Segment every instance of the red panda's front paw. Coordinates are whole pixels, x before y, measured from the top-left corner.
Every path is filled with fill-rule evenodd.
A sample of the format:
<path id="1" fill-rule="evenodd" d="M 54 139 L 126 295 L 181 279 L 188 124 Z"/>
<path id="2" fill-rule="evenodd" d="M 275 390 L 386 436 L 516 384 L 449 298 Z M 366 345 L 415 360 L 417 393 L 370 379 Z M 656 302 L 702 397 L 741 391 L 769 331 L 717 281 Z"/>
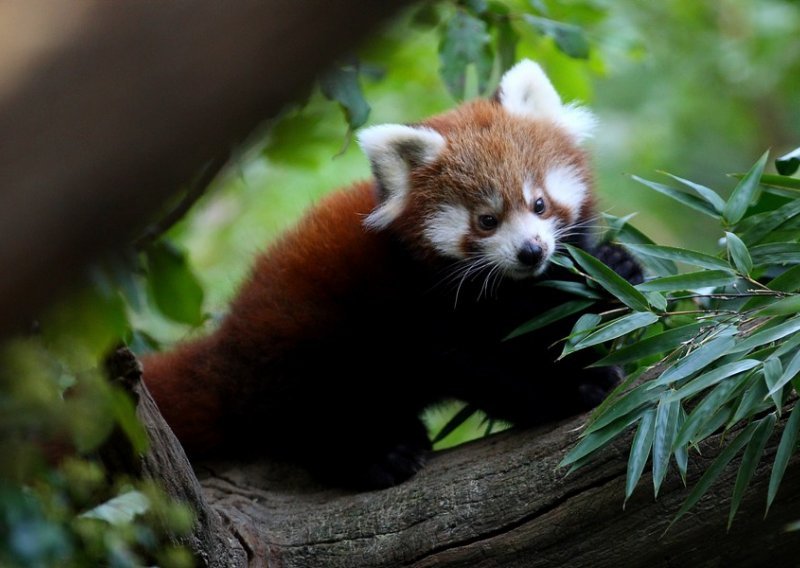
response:
<path id="1" fill-rule="evenodd" d="M 422 468 L 426 461 L 428 449 L 405 444 L 400 444 L 386 452 L 378 461 L 369 465 L 364 474 L 363 485 L 370 489 L 382 489 L 396 485 L 410 478 Z"/>
<path id="2" fill-rule="evenodd" d="M 580 381 L 578 385 L 578 392 L 583 406 L 585 410 L 593 409 L 599 405 L 623 379 L 623 374 L 621 369 L 615 365 L 610 367 L 602 367 L 586 371 L 587 376 Z"/>
<path id="3" fill-rule="evenodd" d="M 642 268 L 629 252 L 620 246 L 609 243 L 603 243 L 593 251 L 593 255 L 600 260 L 619 275 L 630 283 L 635 285 L 643 282 L 643 273 Z"/>

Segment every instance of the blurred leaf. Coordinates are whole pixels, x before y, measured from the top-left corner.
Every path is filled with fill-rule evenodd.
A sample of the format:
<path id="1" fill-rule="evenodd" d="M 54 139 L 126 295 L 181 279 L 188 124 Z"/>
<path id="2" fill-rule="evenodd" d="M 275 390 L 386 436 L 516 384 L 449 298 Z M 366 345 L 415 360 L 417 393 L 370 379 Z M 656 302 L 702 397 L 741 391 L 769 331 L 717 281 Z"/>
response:
<path id="1" fill-rule="evenodd" d="M 478 412 L 478 408 L 467 403 L 465 406 L 448 421 L 430 443 L 435 444 L 443 440 L 465 422 L 474 414 Z"/>
<path id="2" fill-rule="evenodd" d="M 790 319 L 776 326 L 755 333 L 738 343 L 734 348 L 730 349 L 730 353 L 738 353 L 746 351 L 781 338 L 800 330 L 800 316 Z"/>
<path id="3" fill-rule="evenodd" d="M 784 191 L 774 191 L 776 194 L 791 198 L 796 198 L 799 196 L 798 191 L 800 191 L 800 178 L 789 177 L 780 175 L 764 174 L 761 178 L 761 184 L 769 189 L 769 188 L 773 188 L 777 190 L 786 190 Z"/>
<path id="4" fill-rule="evenodd" d="M 479 91 L 482 95 L 486 91 L 493 65 L 493 55 L 491 49 L 491 37 L 488 32 L 486 23 L 463 10 L 457 10 L 455 16 L 447 23 L 439 49 L 439 54 L 441 65 L 440 73 L 448 90 L 455 99 L 462 100 L 465 95 L 467 66 L 474 65 L 477 73 Z"/>
<path id="5" fill-rule="evenodd" d="M 552 280 L 547 280 L 545 281 L 540 281 L 536 283 L 537 286 L 551 288 L 563 291 L 586 298 L 593 299 L 600 299 L 602 296 L 581 282 L 568 281 Z"/>
<path id="6" fill-rule="evenodd" d="M 658 379 L 650 383 L 653 388 L 682 380 L 703 369 L 726 354 L 734 347 L 735 339 L 729 335 L 723 335 L 701 345 L 675 363 L 664 371 Z"/>
<path id="7" fill-rule="evenodd" d="M 486 0 L 460 0 L 460 3 L 475 14 L 478 15 L 484 14 L 488 9 L 488 5 Z"/>
<path id="8" fill-rule="evenodd" d="M 643 294 L 599 260 L 582 250 L 569 245 L 565 245 L 577 263 L 604 288 L 625 304 L 635 311 L 649 311 L 649 304 Z"/>
<path id="9" fill-rule="evenodd" d="M 189 266 L 185 254 L 179 250 L 172 244 L 162 240 L 154 243 L 146 249 L 146 254 L 148 265 L 148 281 L 153 299 L 161 312 L 168 317 L 178 322 L 185 323 L 196 326 L 202 323 L 204 319 L 202 308 L 203 302 L 203 290 L 197 278 Z"/>
<path id="10" fill-rule="evenodd" d="M 554 40 L 558 49 L 570 57 L 578 59 L 587 59 L 591 49 L 583 31 L 580 27 L 528 14 L 524 14 L 523 19 L 530 24 L 541 34 L 545 36 L 550 37 Z"/>
<path id="11" fill-rule="evenodd" d="M 728 272 L 721 270 L 704 270 L 695 272 L 657 278 L 637 285 L 636 288 L 641 292 L 659 291 L 695 290 L 700 288 L 725 286 L 734 283 L 738 277 Z"/>
<path id="12" fill-rule="evenodd" d="M 717 219 L 721 216 L 704 200 L 687 193 L 662 184 L 644 179 L 634 175 L 632 179 L 693 209 Z"/>
<path id="13" fill-rule="evenodd" d="M 654 436 L 654 428 L 656 411 L 652 409 L 645 412 L 641 419 L 632 443 L 627 466 L 625 497 L 625 504 L 631 496 L 640 478 L 650 453 Z"/>
<path id="14" fill-rule="evenodd" d="M 796 173 L 800 167 L 800 147 L 775 160 L 775 167 L 779 174 L 786 176 L 790 176 Z"/>
<path id="15" fill-rule="evenodd" d="M 611 340 L 651 324 L 659 320 L 659 316 L 650 312 L 634 312 L 611 322 L 590 334 L 576 343 L 575 350 L 581 349 Z"/>
<path id="16" fill-rule="evenodd" d="M 514 29 L 509 18 L 505 17 L 500 19 L 497 25 L 497 30 L 498 36 L 497 40 L 498 44 L 498 52 L 500 67 L 500 74 L 504 73 L 516 63 L 516 50 L 519 39 L 519 35 Z"/>
<path id="17" fill-rule="evenodd" d="M 593 300 L 573 300 L 550 309 L 540 314 L 518 327 L 505 337 L 505 341 L 541 328 L 554 322 L 584 310 L 595 303 Z"/>
<path id="18" fill-rule="evenodd" d="M 680 389 L 672 393 L 671 400 L 680 400 L 684 399 L 713 386 L 725 379 L 734 375 L 747 371 L 761 364 L 760 361 L 752 359 L 745 359 L 728 363 L 701 375 L 693 379 Z"/>
<path id="19" fill-rule="evenodd" d="M 753 267 L 753 263 L 746 245 L 738 236 L 730 232 L 725 232 L 728 252 L 736 267 L 741 274 L 749 275 Z"/>
<path id="20" fill-rule="evenodd" d="M 326 98 L 339 104 L 345 116 L 350 131 L 353 131 L 366 123 L 371 109 L 365 98 L 359 82 L 359 69 L 357 60 L 344 65 L 331 67 L 320 76 L 319 81 L 321 91 Z"/>
<path id="21" fill-rule="evenodd" d="M 112 388 L 111 393 L 110 402 L 113 414 L 118 424 L 130 442 L 134 452 L 137 454 L 142 454 L 146 451 L 149 441 L 145 428 L 136 416 L 136 408 L 129 394 L 118 388 Z"/>
<path id="22" fill-rule="evenodd" d="M 666 172 L 663 172 L 667 175 L 677 181 L 691 188 L 703 199 L 710 205 L 712 206 L 717 213 L 722 214 L 725 206 L 725 201 L 713 190 L 707 187 Z"/>
<path id="23" fill-rule="evenodd" d="M 670 330 L 655 335 L 614 351 L 590 366 L 600 366 L 617 365 L 643 359 L 645 357 L 667 351 L 694 337 L 702 327 L 702 323 L 696 322 Z"/>
<path id="24" fill-rule="evenodd" d="M 796 243 L 782 243 L 773 243 L 755 246 L 751 248 L 751 255 L 754 263 L 759 265 L 766 264 L 779 264 L 791 262 L 793 263 L 800 259 L 800 244 Z"/>
<path id="25" fill-rule="evenodd" d="M 676 515 L 670 523 L 667 530 L 674 524 L 705 495 L 715 480 L 717 479 L 724 469 L 738 453 L 751 439 L 757 426 L 756 423 L 751 423 L 735 437 L 736 438 L 727 445 L 708 468 L 697 483 L 688 497 Z"/>
<path id="26" fill-rule="evenodd" d="M 726 204 L 723 214 L 724 220 L 731 225 L 738 223 L 743 217 L 751 202 L 759 186 L 759 182 L 768 158 L 768 152 L 765 152 L 762 156 L 744 177 L 740 181 L 734 189 Z"/>
<path id="27" fill-rule="evenodd" d="M 104 503 L 80 515 L 83 518 L 89 518 L 101 520 L 113 525 L 120 525 L 125 523 L 129 523 L 137 516 L 143 514 L 149 510 L 150 506 L 150 502 L 144 494 L 136 490 L 132 490 L 115 497 Z"/>
<path id="28" fill-rule="evenodd" d="M 676 400 L 670 401 L 670 393 L 666 392 L 661 395 L 656 412 L 653 446 L 653 476 L 654 492 L 657 497 L 659 490 L 667 472 L 673 445 L 677 431 L 680 402 Z"/>
<path id="29" fill-rule="evenodd" d="M 719 258 L 699 252 L 679 248 L 656 245 L 646 245 L 628 244 L 626 247 L 641 254 L 668 260 L 680 262 L 708 269 L 714 269 L 731 270 L 731 266 L 725 261 Z"/>
<path id="30" fill-rule="evenodd" d="M 773 502 L 778 490 L 790 458 L 796 449 L 798 434 L 800 427 L 800 405 L 795 404 L 782 434 L 776 454 L 769 482 L 766 511 L 768 513 L 770 507 Z"/>
<path id="31" fill-rule="evenodd" d="M 440 16 L 438 6 L 432 3 L 423 3 L 414 13 L 412 17 L 412 23 L 424 28 L 432 28 L 437 26 L 440 22 Z"/>

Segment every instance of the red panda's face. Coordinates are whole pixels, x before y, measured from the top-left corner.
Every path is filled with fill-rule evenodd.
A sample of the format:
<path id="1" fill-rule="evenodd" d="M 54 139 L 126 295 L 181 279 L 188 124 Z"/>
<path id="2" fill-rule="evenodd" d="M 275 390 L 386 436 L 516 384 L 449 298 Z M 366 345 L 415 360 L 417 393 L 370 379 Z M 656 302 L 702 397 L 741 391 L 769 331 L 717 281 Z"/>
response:
<path id="1" fill-rule="evenodd" d="M 594 118 L 582 108 L 564 105 L 537 64 L 524 60 L 503 76 L 497 100 L 474 101 L 416 126 L 385 125 L 368 128 L 360 136 L 361 144 L 370 159 L 378 184 L 379 204 L 366 220 L 366 226 L 377 230 L 391 228 L 412 247 L 424 253 L 463 262 L 464 268 L 477 274 L 488 271 L 513 278 L 523 278 L 540 274 L 559 245 L 579 231 L 592 210 L 591 176 L 580 144 L 588 135 Z"/>

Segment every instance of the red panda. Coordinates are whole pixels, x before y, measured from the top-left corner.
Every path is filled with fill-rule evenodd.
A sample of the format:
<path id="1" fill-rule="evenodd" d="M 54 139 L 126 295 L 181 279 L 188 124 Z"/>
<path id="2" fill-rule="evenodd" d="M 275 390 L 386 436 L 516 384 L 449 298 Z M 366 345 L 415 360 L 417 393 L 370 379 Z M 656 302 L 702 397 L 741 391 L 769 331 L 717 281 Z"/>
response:
<path id="1" fill-rule="evenodd" d="M 538 64 L 525 60 L 506 72 L 493 99 L 470 101 L 453 110 L 412 125 L 381 125 L 363 129 L 358 140 L 371 165 L 374 179 L 328 195 L 261 256 L 215 333 L 144 360 L 144 379 L 165 418 L 191 456 L 223 451 L 263 453 L 299 462 L 327 481 L 359 488 L 387 487 L 401 482 L 419 470 L 431 445 L 418 415 L 430 405 L 451 397 L 467 401 L 492 416 L 526 426 L 565 417 L 596 406 L 618 379 L 615 369 L 584 369 L 588 359 L 579 355 L 556 363 L 552 343 L 568 334 L 574 319 L 504 342 L 506 334 L 537 314 L 569 299 L 563 292 L 535 285 L 541 278 L 565 277 L 549 259 L 566 242 L 611 259 L 614 269 L 633 282 L 642 277 L 637 265 L 620 249 L 593 246 L 586 226 L 594 217 L 593 179 L 582 143 L 589 137 L 595 119 L 586 108 L 563 103 Z"/>

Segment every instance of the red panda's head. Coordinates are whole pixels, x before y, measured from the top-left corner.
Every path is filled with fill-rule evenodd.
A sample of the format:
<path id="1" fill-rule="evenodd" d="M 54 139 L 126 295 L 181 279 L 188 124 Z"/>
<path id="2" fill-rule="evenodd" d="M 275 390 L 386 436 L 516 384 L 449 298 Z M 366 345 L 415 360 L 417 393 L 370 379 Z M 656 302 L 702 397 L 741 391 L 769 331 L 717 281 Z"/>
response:
<path id="1" fill-rule="evenodd" d="M 369 158 L 377 182 L 378 204 L 364 222 L 369 229 L 394 231 L 411 248 L 424 255 L 463 261 L 481 268 L 493 269 L 515 279 L 541 274 L 559 245 L 584 230 L 580 227 L 593 215 L 592 178 L 582 144 L 590 135 L 595 120 L 589 111 L 571 104 L 565 106 L 539 65 L 524 59 L 505 74 L 494 99 L 473 101 L 412 126 L 389 124 L 370 127 L 360 132 L 359 143 Z"/>

